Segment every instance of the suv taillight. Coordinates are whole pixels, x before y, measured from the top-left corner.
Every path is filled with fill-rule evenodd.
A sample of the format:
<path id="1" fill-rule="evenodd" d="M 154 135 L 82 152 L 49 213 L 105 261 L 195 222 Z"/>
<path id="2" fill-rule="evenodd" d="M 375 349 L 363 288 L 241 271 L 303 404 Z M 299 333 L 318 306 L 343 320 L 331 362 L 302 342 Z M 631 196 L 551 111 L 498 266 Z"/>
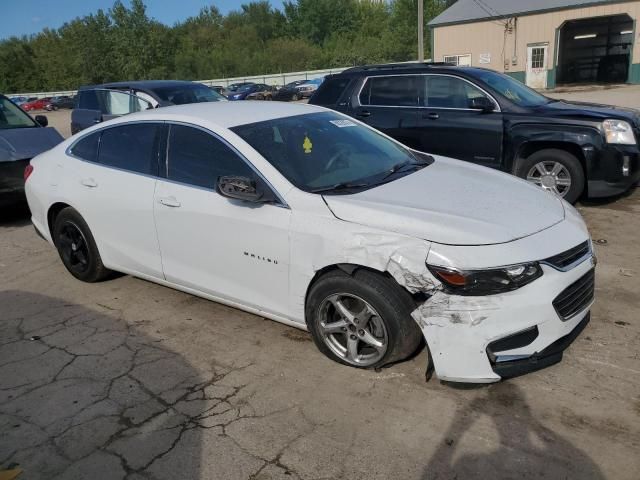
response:
<path id="1" fill-rule="evenodd" d="M 34 167 L 30 164 L 28 164 L 25 169 L 24 172 L 24 181 L 26 182 L 29 177 L 32 173 L 34 169 Z"/>

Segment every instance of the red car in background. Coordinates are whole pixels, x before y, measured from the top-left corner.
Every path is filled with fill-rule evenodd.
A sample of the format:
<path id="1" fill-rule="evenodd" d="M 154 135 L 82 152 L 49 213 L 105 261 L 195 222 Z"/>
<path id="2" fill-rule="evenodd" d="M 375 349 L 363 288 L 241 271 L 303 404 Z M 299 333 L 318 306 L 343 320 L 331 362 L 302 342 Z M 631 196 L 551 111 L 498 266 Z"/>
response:
<path id="1" fill-rule="evenodd" d="M 37 99 L 23 104 L 22 103 L 21 108 L 26 111 L 40 110 L 44 110 L 46 106 L 50 104 L 52 98 L 48 97 L 46 98 Z"/>

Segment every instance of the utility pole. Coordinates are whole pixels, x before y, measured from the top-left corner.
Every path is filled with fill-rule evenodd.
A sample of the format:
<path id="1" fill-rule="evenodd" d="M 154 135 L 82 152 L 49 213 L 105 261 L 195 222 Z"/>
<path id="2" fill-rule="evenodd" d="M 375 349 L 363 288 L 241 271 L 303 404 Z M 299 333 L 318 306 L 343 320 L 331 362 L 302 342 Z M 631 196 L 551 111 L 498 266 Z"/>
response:
<path id="1" fill-rule="evenodd" d="M 424 0 L 418 0 L 418 62 L 424 62 Z"/>

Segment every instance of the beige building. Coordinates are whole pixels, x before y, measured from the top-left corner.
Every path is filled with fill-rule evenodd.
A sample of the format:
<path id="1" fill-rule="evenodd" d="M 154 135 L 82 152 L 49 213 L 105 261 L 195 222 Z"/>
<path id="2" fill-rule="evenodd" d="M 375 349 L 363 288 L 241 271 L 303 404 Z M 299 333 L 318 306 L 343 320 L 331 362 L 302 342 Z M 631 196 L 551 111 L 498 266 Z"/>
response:
<path id="1" fill-rule="evenodd" d="M 640 44 L 636 30 L 636 19 L 640 18 L 640 0 L 459 0 L 430 23 L 433 60 L 489 68 L 506 73 L 535 88 L 551 88 L 565 84 L 596 83 L 640 83 Z"/>

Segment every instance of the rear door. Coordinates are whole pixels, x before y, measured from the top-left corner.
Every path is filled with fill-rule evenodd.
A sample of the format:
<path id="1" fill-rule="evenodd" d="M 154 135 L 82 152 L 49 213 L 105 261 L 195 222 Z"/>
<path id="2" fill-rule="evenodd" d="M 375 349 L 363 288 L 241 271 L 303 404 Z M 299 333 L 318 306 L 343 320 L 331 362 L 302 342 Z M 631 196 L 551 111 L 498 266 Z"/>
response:
<path id="1" fill-rule="evenodd" d="M 70 153 L 77 160 L 71 170 L 65 173 L 70 184 L 65 189 L 72 190 L 76 208 L 87 222 L 97 242 L 103 261 L 107 266 L 124 271 L 162 278 L 161 261 L 153 215 L 153 203 L 158 167 L 158 157 L 164 124 L 148 122 L 137 122 L 117 125 L 85 136 L 72 146 Z"/>
<path id="2" fill-rule="evenodd" d="M 367 78 L 359 92 L 354 93 L 350 114 L 356 118 L 379 130 L 412 148 L 417 148 L 420 144 L 420 133 L 418 127 L 417 118 L 420 110 L 419 105 L 419 90 L 421 77 L 417 75 L 387 75 Z"/>
<path id="3" fill-rule="evenodd" d="M 503 117 L 496 102 L 487 93 L 467 80 L 452 75 L 436 74 L 430 74 L 421 76 L 422 90 L 421 98 L 423 106 L 417 119 L 420 131 L 420 150 L 496 168 L 501 166 L 503 133 Z M 470 108 L 470 102 L 475 97 L 488 97 L 495 105 L 495 111 L 487 112 Z"/>

